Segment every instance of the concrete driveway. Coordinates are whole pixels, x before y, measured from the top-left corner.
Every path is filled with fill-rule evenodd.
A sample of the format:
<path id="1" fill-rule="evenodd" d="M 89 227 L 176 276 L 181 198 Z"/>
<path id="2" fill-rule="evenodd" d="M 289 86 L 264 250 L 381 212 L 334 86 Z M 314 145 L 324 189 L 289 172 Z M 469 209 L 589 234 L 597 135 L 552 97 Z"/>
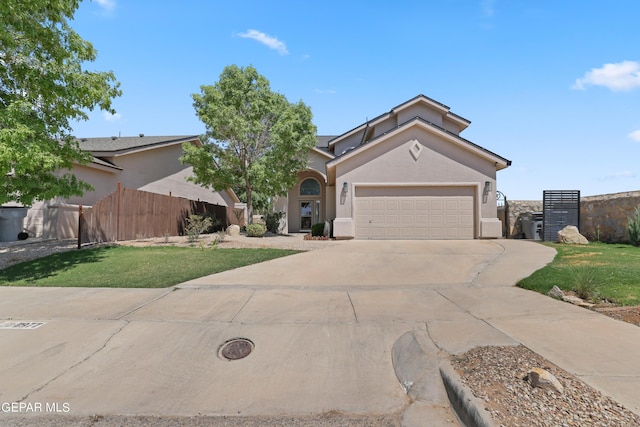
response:
<path id="1" fill-rule="evenodd" d="M 388 416 L 409 427 L 428 417 L 437 425 L 449 425 L 453 418 L 444 389 L 436 385 L 437 362 L 448 354 L 460 353 L 479 345 L 525 345 L 637 412 L 639 407 L 640 367 L 635 357 L 602 367 L 605 358 L 618 359 L 622 344 L 627 351 L 640 351 L 640 329 L 512 286 L 518 280 L 551 261 L 556 251 L 533 242 L 501 241 L 349 241 L 324 249 L 300 254 L 197 279 L 166 290 L 36 288 L 0 288 L 0 324 L 20 321 L 45 322 L 37 329 L 0 329 L 0 402 L 60 405 L 59 415 L 254 416 L 317 416 L 334 411 L 363 417 Z M 255 347 L 246 358 L 229 362 L 218 353 L 225 342 L 238 337 L 249 339 Z M 576 330 L 587 332 L 583 322 L 592 322 L 587 338 L 605 340 L 595 359 L 585 352 L 586 342 Z M 0 417 L 20 417 L 34 414 L 4 412 Z"/>

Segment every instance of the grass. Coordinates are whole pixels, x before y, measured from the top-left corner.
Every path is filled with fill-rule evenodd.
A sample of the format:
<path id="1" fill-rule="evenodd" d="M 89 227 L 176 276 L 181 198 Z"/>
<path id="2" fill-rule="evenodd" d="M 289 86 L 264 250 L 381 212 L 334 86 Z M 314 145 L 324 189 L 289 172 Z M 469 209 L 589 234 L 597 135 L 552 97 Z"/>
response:
<path id="1" fill-rule="evenodd" d="M 176 247 L 139 247 L 114 246 L 72 251 L 55 254 L 39 259 L 15 265 L 0 271 L 0 286 L 79 287 L 148 288 L 160 288 L 172 286 L 192 279 L 297 253 L 299 251 L 274 249 L 231 249 L 219 250 Z"/>
<path id="2" fill-rule="evenodd" d="M 605 299 L 624 306 L 640 305 L 640 248 L 629 245 L 619 244 L 592 243 L 587 246 L 554 244 L 546 244 L 556 249 L 558 253 L 553 261 L 542 269 L 535 272 L 530 276 L 518 282 L 518 286 L 545 294 L 555 285 L 565 291 L 573 291 L 584 296 Z"/>

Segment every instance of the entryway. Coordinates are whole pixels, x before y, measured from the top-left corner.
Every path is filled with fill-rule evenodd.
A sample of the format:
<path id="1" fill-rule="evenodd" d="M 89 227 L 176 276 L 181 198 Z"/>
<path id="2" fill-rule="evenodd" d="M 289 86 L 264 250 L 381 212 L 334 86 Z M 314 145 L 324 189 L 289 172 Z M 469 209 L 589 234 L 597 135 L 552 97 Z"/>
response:
<path id="1" fill-rule="evenodd" d="M 300 231 L 310 231 L 312 225 L 316 223 L 321 222 L 321 200 L 305 200 L 300 202 L 300 225 L 301 223 Z"/>

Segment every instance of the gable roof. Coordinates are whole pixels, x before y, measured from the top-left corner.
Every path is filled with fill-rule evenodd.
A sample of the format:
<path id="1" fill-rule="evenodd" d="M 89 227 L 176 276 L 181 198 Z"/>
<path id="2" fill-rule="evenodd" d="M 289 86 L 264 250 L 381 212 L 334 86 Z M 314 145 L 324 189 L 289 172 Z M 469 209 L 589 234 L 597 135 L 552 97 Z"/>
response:
<path id="1" fill-rule="evenodd" d="M 377 145 L 392 136 L 414 126 L 418 126 L 429 132 L 444 138 L 444 139 L 473 153 L 491 162 L 495 163 L 496 170 L 500 170 L 506 168 L 511 165 L 511 161 L 447 130 L 420 117 L 415 117 L 393 129 L 382 134 L 369 141 L 365 144 L 357 146 L 352 149 L 345 152 L 328 161 L 326 165 L 329 179 L 335 179 L 335 168 L 337 164 Z"/>
<path id="2" fill-rule="evenodd" d="M 393 108 L 388 112 L 382 114 L 350 130 L 343 134 L 336 137 L 329 141 L 329 147 L 333 146 L 339 141 L 365 128 L 375 126 L 393 115 L 418 103 L 424 103 L 440 111 L 444 116 L 457 123 L 460 127 L 460 131 L 466 129 L 471 123 L 471 121 L 451 112 L 449 107 L 422 94 L 420 94 L 415 97 Z"/>
<path id="3" fill-rule="evenodd" d="M 140 136 L 124 137 L 81 138 L 77 140 L 81 149 L 88 152 L 97 157 L 104 157 L 115 156 L 167 146 L 188 142 L 192 142 L 198 145 L 202 144 L 198 135 L 174 136 L 145 136 L 141 134 Z"/>

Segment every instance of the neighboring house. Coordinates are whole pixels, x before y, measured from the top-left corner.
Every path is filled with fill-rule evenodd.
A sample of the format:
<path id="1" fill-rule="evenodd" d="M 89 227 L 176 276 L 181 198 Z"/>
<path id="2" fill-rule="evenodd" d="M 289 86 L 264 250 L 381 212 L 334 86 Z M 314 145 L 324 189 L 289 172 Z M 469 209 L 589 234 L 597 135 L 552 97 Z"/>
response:
<path id="1" fill-rule="evenodd" d="M 62 220 L 63 212 L 77 212 L 78 205 L 91 206 L 104 197 L 116 191 L 118 183 L 123 187 L 178 197 L 202 201 L 231 208 L 244 206 L 231 189 L 214 191 L 187 181 L 186 178 L 192 175 L 192 167 L 181 163 L 179 159 L 182 154 L 182 144 L 187 142 L 198 146 L 202 144 L 198 136 L 148 136 L 141 135 L 134 137 L 87 138 L 79 139 L 80 148 L 89 152 L 94 156 L 92 162 L 86 165 L 75 165 L 71 172 L 78 178 L 92 185 L 95 190 L 87 192 L 82 196 L 37 203 L 31 210 L 26 221 L 26 228 L 38 236 L 62 238 L 75 236 L 77 224 L 73 218 Z"/>
<path id="2" fill-rule="evenodd" d="M 462 131 L 469 126 L 470 121 L 451 112 L 448 107 L 423 95 L 420 95 L 337 137 L 318 137 L 318 145 L 309 151 L 309 167 L 298 174 L 298 184 L 289 191 L 287 198 L 278 200 L 277 209 L 286 211 L 286 231 L 290 232 L 308 232 L 314 223 L 333 221 L 333 237 L 344 239 L 465 239 L 502 237 L 501 223 L 497 217 L 496 194 L 496 172 L 509 166 L 510 161 L 459 136 Z"/>

